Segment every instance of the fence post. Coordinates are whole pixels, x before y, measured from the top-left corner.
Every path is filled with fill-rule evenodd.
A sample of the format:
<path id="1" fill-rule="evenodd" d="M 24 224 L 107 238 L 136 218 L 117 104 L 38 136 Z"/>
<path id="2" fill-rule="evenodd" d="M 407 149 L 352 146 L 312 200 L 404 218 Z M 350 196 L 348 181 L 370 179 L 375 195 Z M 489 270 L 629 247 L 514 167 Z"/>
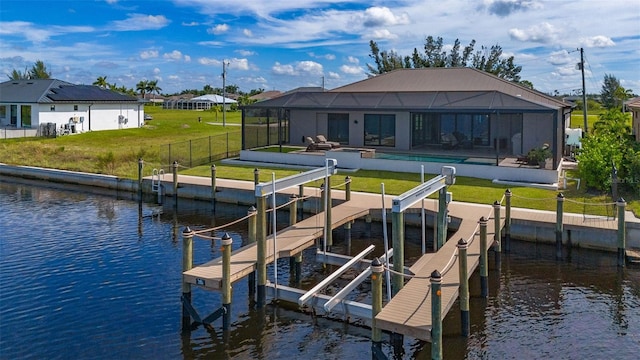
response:
<path id="1" fill-rule="evenodd" d="M 484 216 L 479 219 L 480 229 L 480 270 L 481 292 L 481 296 L 485 298 L 488 297 L 488 257 L 487 234 L 487 230 L 488 220 Z"/>
<path id="2" fill-rule="evenodd" d="M 346 176 L 345 179 L 345 184 L 346 182 L 345 189 L 345 201 L 350 201 L 351 199 L 351 178 L 350 176 Z"/>
<path id="3" fill-rule="evenodd" d="M 377 359 L 376 353 L 382 352 L 381 341 L 382 343 L 382 331 L 377 326 L 375 317 L 382 311 L 382 286 L 383 266 L 379 259 L 376 256 L 371 263 L 370 268 L 371 266 L 372 310 L 372 320 L 371 324 L 372 332 L 372 358 Z"/>
<path id="4" fill-rule="evenodd" d="M 625 213 L 626 201 L 622 198 L 617 199 L 618 221 L 618 229 L 617 233 L 618 251 L 618 267 L 625 267 L 626 257 L 626 240 L 625 217 Z"/>
<path id="5" fill-rule="evenodd" d="M 221 239 L 222 249 L 222 264 L 223 262 L 222 275 L 223 279 L 222 284 L 224 315 L 223 316 L 223 330 L 228 330 L 230 326 L 231 300 L 232 298 L 231 275 L 231 252 L 233 240 L 228 233 L 225 233 Z"/>
<path id="6" fill-rule="evenodd" d="M 512 193 L 510 189 L 507 189 L 505 192 L 506 207 L 505 208 L 505 225 L 504 229 L 505 241 L 505 252 L 508 253 L 510 252 L 510 238 L 511 216 L 511 207 Z"/>
<path id="7" fill-rule="evenodd" d="M 431 358 L 434 360 L 442 360 L 442 331 L 441 308 L 441 288 L 442 276 L 438 270 L 434 270 L 431 274 L 430 278 L 431 288 L 431 315 L 432 319 L 431 338 L 432 345 L 431 352 Z"/>
<path id="8" fill-rule="evenodd" d="M 556 259 L 558 260 L 562 259 L 562 248 L 563 226 L 563 212 L 564 196 L 562 192 L 557 195 L 557 200 L 556 223 L 555 235 L 556 251 Z"/>
<path id="9" fill-rule="evenodd" d="M 468 243 L 462 237 L 457 244 L 458 252 L 459 274 L 459 280 L 460 284 L 459 286 L 460 300 L 461 322 L 461 332 L 463 337 L 468 337 L 470 332 L 469 296 L 469 291 L 467 263 L 467 255 Z"/>

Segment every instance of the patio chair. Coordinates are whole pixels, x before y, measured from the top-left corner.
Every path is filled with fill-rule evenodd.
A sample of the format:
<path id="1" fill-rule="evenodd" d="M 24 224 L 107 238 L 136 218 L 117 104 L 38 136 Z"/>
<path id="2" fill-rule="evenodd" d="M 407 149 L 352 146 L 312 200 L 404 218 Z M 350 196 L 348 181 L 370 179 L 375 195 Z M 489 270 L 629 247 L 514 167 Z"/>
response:
<path id="1" fill-rule="evenodd" d="M 339 148 L 341 147 L 340 143 L 336 142 L 328 141 L 325 137 L 324 135 L 317 135 L 316 138 L 316 142 L 322 144 L 330 144 L 331 146 L 331 148 Z"/>
<path id="2" fill-rule="evenodd" d="M 459 143 L 458 139 L 451 133 L 445 133 L 441 134 L 441 143 L 443 148 L 446 149 L 454 149 L 458 147 Z"/>
<path id="3" fill-rule="evenodd" d="M 305 141 L 308 145 L 307 146 L 306 151 L 311 152 L 309 151 L 314 151 L 323 150 L 321 151 L 331 150 L 332 148 L 331 144 L 315 142 L 311 137 L 305 137 Z"/>

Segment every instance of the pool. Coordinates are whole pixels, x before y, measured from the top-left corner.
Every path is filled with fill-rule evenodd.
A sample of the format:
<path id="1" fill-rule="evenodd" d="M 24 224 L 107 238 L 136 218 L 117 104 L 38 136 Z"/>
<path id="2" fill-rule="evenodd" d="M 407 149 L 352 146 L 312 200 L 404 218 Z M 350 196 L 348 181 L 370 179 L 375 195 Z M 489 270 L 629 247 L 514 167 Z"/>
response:
<path id="1" fill-rule="evenodd" d="M 489 158 L 470 157 L 450 156 L 437 156 L 425 154 L 405 153 L 388 153 L 376 152 L 374 156 L 375 159 L 397 160 L 408 161 L 428 162 L 435 163 L 463 164 L 486 165 L 495 165 L 495 159 Z"/>

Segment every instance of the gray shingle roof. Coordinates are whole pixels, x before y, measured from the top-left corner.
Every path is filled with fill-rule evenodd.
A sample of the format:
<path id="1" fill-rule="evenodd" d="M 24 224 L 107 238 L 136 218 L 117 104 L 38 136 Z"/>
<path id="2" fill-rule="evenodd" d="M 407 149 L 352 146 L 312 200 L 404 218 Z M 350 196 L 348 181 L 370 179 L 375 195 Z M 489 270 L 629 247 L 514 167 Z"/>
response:
<path id="1" fill-rule="evenodd" d="M 138 98 L 121 94 L 110 90 L 91 85 L 76 85 L 56 79 L 35 79 L 33 80 L 14 80 L 0 83 L 0 101 L 7 103 L 49 103 L 70 102 L 85 103 L 90 102 L 94 103 L 105 102 L 137 102 Z"/>

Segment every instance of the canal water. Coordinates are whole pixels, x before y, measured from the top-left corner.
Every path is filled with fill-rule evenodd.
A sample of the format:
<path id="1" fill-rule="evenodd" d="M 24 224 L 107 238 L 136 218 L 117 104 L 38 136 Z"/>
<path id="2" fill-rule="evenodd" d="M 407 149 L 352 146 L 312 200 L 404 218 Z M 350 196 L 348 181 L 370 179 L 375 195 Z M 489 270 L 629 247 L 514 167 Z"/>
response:
<path id="1" fill-rule="evenodd" d="M 234 284 L 231 331 L 222 333 L 219 319 L 211 331 L 200 326 L 184 333 L 181 324 L 181 230 L 187 225 L 195 229 L 224 224 L 246 214 L 247 208 L 218 204 L 214 218 L 208 203 L 181 202 L 177 214 L 172 206 L 138 205 L 128 193 L 99 193 L 83 187 L 73 191 L 0 177 L 0 359 L 370 359 L 370 330 L 298 312 L 295 306 L 284 304 L 258 309 L 248 300 L 246 279 Z M 444 359 L 581 359 L 585 358 L 636 359 L 640 353 L 640 268 L 617 269 L 615 255 L 581 250 L 566 252 L 564 261 L 556 261 L 554 247 L 514 242 L 511 254 L 502 256 L 502 267 L 490 269 L 490 297 L 481 299 L 477 273 L 471 279 L 471 335 L 464 339 L 459 334 L 459 308 L 456 304 L 444 322 Z M 407 338 L 402 348 L 392 348 L 384 335 L 383 351 L 392 359 L 430 359 L 430 344 Z M 351 252 L 365 247 L 371 239 L 382 248 L 382 227 L 375 224 L 369 232 L 365 224 L 355 223 Z M 194 289 L 193 304 L 204 317 L 221 305 L 220 294 Z M 194 239 L 194 262 L 198 264 L 220 256 L 219 244 Z M 308 288 L 324 276 L 322 266 L 311 261 L 313 252 L 306 252 L 302 287 Z M 246 223 L 223 230 L 231 235 L 236 249 L 246 237 Z M 279 283 L 288 284 L 287 260 L 280 260 Z M 368 288 L 366 284 L 353 295 L 353 299 L 368 301 Z M 337 251 L 348 251 L 342 240 L 342 231 L 336 231 Z M 421 247 L 416 242 L 407 247 L 407 255 L 416 257 Z"/>

